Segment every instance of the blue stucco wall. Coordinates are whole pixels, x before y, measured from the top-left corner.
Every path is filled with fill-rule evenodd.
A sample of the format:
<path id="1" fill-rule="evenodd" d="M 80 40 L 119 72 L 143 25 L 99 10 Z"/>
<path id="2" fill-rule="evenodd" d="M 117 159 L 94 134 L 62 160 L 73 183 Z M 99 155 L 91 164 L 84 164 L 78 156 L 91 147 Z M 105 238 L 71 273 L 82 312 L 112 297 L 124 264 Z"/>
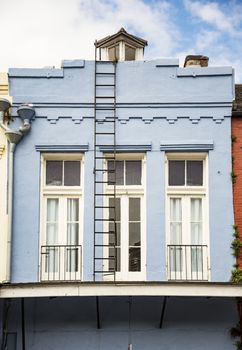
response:
<path id="1" fill-rule="evenodd" d="M 112 349 L 127 350 L 129 341 L 133 344 L 133 349 L 145 350 L 149 349 L 184 350 L 233 350 L 235 340 L 230 337 L 230 329 L 236 326 L 238 319 L 235 299 L 217 298 L 190 298 L 172 297 L 168 299 L 164 316 L 162 329 L 159 328 L 163 297 L 133 297 L 132 301 L 127 297 L 104 297 L 99 299 L 101 329 L 96 328 L 96 299 L 92 297 L 78 298 L 33 298 L 25 299 L 25 330 L 26 348 L 34 350 L 47 349 L 76 349 L 85 350 L 89 349 L 96 350 Z M 13 299 L 9 310 L 8 327 L 8 332 L 17 334 L 17 350 L 22 349 L 21 338 L 21 299 Z M 131 311 L 129 314 L 129 305 L 131 301 Z"/>
<path id="2" fill-rule="evenodd" d="M 125 62 L 117 64 L 117 145 L 129 145 L 131 150 L 135 150 L 135 145 L 151 145 L 151 150 L 146 152 L 146 163 L 147 173 L 146 192 L 147 224 L 146 230 L 147 242 L 147 272 L 146 277 L 148 281 L 166 281 L 165 214 L 165 150 L 173 145 L 173 150 L 184 151 L 205 151 L 209 153 L 209 218 L 210 240 L 211 281 L 228 281 L 233 263 L 230 247 L 232 236 L 233 217 L 231 171 L 231 137 L 230 118 L 233 95 L 233 73 L 231 67 L 203 68 L 178 68 L 176 60 L 158 60 L 145 62 Z M 55 144 L 68 148 L 78 145 L 88 145 L 88 149 L 85 153 L 84 188 L 84 205 L 83 272 L 84 280 L 92 280 L 93 258 L 93 120 L 94 62 L 78 60 L 64 63 L 62 69 L 9 69 L 10 93 L 13 98 L 13 110 L 14 126 L 19 124 L 16 109 L 21 103 L 32 102 L 37 113 L 30 132 L 17 146 L 15 155 L 13 245 L 12 258 L 12 282 L 38 282 L 39 247 L 40 153 L 36 146 L 43 146 L 47 149 Z"/>

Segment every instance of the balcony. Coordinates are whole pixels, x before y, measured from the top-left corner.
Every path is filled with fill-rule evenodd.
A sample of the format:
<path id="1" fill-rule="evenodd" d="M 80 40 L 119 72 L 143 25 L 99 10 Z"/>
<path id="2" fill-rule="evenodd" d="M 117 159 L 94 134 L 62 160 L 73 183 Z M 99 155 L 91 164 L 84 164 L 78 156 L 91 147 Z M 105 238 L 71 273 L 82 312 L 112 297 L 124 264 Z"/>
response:
<path id="1" fill-rule="evenodd" d="M 208 273 L 209 269 L 208 262 L 208 249 L 207 245 L 167 245 L 167 268 L 168 280 L 177 281 L 208 281 Z"/>
<path id="2" fill-rule="evenodd" d="M 40 277 L 40 281 L 51 281 L 55 282 L 60 281 L 81 281 L 82 277 L 82 246 L 78 245 L 45 245 L 41 246 Z"/>

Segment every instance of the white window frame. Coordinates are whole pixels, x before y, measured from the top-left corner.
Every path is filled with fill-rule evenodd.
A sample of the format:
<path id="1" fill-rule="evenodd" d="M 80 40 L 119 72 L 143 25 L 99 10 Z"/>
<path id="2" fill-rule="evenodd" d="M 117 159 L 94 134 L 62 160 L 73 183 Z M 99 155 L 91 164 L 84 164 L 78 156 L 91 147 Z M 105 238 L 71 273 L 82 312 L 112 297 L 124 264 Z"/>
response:
<path id="1" fill-rule="evenodd" d="M 182 198 L 182 210 L 183 214 L 182 223 L 182 245 L 191 244 L 190 230 L 189 226 L 190 214 L 190 199 L 195 198 L 201 198 L 202 200 L 203 233 L 202 240 L 202 244 L 207 246 L 207 252 L 206 261 L 207 270 L 195 275 L 191 272 L 187 277 L 184 269 L 179 277 L 179 273 L 169 272 L 168 250 L 166 247 L 166 259 L 167 277 L 171 277 L 172 280 L 179 279 L 196 280 L 199 279 L 200 281 L 202 276 L 207 276 L 202 280 L 210 280 L 210 269 L 209 226 L 209 194 L 208 181 L 209 177 L 208 168 L 208 153 L 200 152 L 174 153 L 165 153 L 165 174 L 166 196 L 165 204 L 166 214 L 166 239 L 167 245 L 171 244 L 170 227 L 170 198 Z M 203 161 L 203 186 L 187 186 L 186 184 L 181 186 L 169 186 L 169 160 L 186 160 Z M 191 265 L 187 268 L 191 270 Z M 185 269 L 185 261 L 183 265 Z M 186 165 L 185 167 L 185 173 L 186 171 Z"/>
<path id="2" fill-rule="evenodd" d="M 78 272 L 79 276 L 83 276 L 83 230 L 84 224 L 83 215 L 84 203 L 83 199 L 84 195 L 83 187 L 84 177 L 84 158 L 82 154 L 74 153 L 43 153 L 41 156 L 41 170 L 40 193 L 40 238 L 39 267 L 39 277 L 40 281 L 49 280 L 47 281 L 57 280 L 57 275 L 45 274 L 43 267 L 43 260 L 41 265 L 41 246 L 47 245 L 46 228 L 47 199 L 55 198 L 59 199 L 59 214 L 58 212 L 59 220 L 59 230 L 60 228 L 57 245 L 67 245 L 67 239 L 65 230 L 67 221 L 67 199 L 71 199 L 74 198 L 79 199 L 79 222 L 78 243 L 81 247 L 81 260 L 79 263 L 81 268 Z M 80 186 L 68 186 L 62 185 L 58 186 L 54 185 L 46 185 L 46 162 L 50 160 L 57 161 L 80 161 Z M 61 280 L 65 280 L 62 275 L 60 275 Z M 65 279 L 69 281 L 68 274 Z"/>
<path id="3" fill-rule="evenodd" d="M 121 244 L 120 271 L 116 271 L 116 280 L 123 281 L 145 281 L 146 277 L 146 201 L 146 155 L 142 153 L 124 153 L 116 155 L 116 161 L 125 160 L 123 161 L 135 160 L 141 160 L 141 185 L 116 185 L 116 198 L 120 198 L 121 220 Z M 140 248 L 141 250 L 141 256 L 140 261 L 141 271 L 129 271 L 129 232 L 128 228 L 129 222 L 129 206 L 128 204 L 129 198 L 141 198 L 140 206 L 141 242 Z M 106 184 L 104 189 L 106 194 L 113 194 L 113 185 Z M 105 262 L 104 270 L 108 270 L 108 262 Z M 104 256 L 108 256 L 108 247 L 104 252 Z M 112 276 L 105 276 L 106 280 L 112 279 Z M 104 160 L 104 167 L 107 168 L 107 160 Z M 113 156 L 113 154 L 106 154 L 106 158 Z M 105 205 L 108 205 L 108 197 L 107 195 Z M 108 243 L 108 237 L 105 237 L 105 242 Z M 108 230 L 108 224 L 106 224 L 106 230 Z M 106 182 L 107 180 L 107 174 L 106 176 Z"/>

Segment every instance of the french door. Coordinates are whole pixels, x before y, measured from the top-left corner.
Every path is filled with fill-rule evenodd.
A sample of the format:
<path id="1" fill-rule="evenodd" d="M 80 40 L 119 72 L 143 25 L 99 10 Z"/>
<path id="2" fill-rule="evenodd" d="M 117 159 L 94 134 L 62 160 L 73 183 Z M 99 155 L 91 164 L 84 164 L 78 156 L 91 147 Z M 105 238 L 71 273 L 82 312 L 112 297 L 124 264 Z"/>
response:
<path id="1" fill-rule="evenodd" d="M 167 255 L 168 279 L 175 280 L 208 280 L 208 248 L 206 242 L 206 224 L 205 196 L 178 195 L 168 196 L 168 236 Z"/>
<path id="2" fill-rule="evenodd" d="M 74 280 L 81 279 L 81 257 L 80 234 L 80 198 L 73 196 L 74 197 L 69 196 L 62 195 L 58 196 L 45 197 L 44 204 L 44 224 L 45 236 L 43 244 L 41 248 L 41 276 L 42 280 Z"/>
<path id="3" fill-rule="evenodd" d="M 132 280 L 145 280 L 145 242 L 143 196 L 129 195 L 120 195 L 115 199 L 116 215 L 116 243 L 114 235 L 109 235 L 108 242 L 109 246 L 104 253 L 111 259 L 108 262 L 108 271 L 116 271 L 116 279 L 125 281 Z M 110 208 L 108 215 L 110 220 L 108 224 L 108 229 L 110 232 L 114 231 L 114 224 L 112 220 L 114 217 L 114 211 Z M 114 198 L 108 198 L 109 206 L 114 206 Z M 111 258 L 116 256 L 116 261 Z"/>

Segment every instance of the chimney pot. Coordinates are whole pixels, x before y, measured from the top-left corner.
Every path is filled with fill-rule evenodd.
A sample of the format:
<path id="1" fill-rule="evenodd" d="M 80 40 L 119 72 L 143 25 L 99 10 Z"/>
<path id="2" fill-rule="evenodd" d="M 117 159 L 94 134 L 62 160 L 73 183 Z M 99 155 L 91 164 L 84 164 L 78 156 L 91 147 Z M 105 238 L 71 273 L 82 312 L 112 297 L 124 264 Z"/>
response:
<path id="1" fill-rule="evenodd" d="M 201 55 L 189 55 L 185 57 L 184 67 L 194 66 L 201 67 L 207 67 L 208 65 L 209 57 Z"/>

